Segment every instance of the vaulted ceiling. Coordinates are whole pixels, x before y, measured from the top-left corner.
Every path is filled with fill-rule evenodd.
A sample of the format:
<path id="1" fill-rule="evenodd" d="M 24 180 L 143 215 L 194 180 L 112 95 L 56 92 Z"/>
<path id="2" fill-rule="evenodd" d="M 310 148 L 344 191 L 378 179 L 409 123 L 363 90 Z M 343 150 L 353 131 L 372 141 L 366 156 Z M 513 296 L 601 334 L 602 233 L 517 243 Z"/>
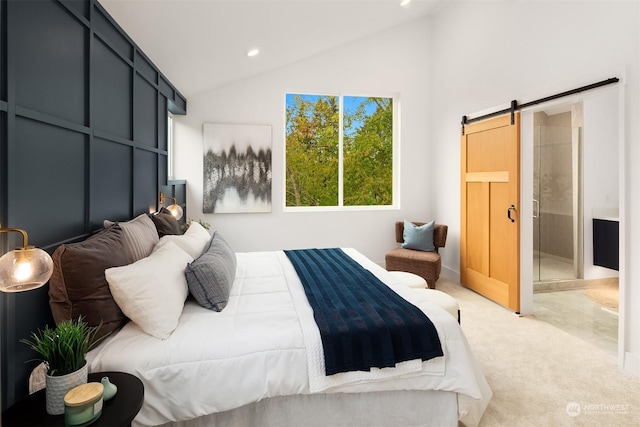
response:
<path id="1" fill-rule="evenodd" d="M 284 66 L 322 52 L 422 17 L 431 13 L 447 0 L 414 0 L 407 6 L 400 6 L 400 0 L 99 0 L 103 6 L 168 78 L 186 97 L 210 89 Z M 250 58 L 245 54 L 252 48 L 260 48 L 260 55 Z"/>

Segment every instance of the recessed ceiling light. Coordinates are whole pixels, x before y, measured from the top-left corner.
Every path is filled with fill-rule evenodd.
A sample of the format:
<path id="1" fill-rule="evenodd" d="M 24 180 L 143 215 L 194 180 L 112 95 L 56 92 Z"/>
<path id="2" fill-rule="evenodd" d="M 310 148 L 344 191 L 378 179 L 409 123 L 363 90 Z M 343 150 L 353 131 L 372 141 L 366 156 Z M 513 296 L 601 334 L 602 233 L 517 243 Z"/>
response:
<path id="1" fill-rule="evenodd" d="M 249 57 L 253 57 L 257 56 L 260 52 L 261 51 L 257 48 L 252 48 L 247 52 L 247 56 Z"/>
<path id="2" fill-rule="evenodd" d="M 406 6 L 412 1 L 410 0 L 401 0 L 400 5 L 402 6 Z"/>

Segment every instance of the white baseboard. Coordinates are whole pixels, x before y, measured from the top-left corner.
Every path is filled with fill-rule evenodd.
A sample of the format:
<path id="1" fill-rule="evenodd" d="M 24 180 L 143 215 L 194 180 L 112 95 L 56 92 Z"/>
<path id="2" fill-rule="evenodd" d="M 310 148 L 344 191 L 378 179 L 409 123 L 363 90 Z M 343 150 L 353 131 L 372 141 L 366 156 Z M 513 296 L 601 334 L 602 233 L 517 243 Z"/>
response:
<path id="1" fill-rule="evenodd" d="M 443 265 L 442 267 L 441 265 L 441 277 L 443 277 L 449 280 L 459 283 L 460 281 L 460 276 L 459 271 L 456 271 L 448 267 Z"/>

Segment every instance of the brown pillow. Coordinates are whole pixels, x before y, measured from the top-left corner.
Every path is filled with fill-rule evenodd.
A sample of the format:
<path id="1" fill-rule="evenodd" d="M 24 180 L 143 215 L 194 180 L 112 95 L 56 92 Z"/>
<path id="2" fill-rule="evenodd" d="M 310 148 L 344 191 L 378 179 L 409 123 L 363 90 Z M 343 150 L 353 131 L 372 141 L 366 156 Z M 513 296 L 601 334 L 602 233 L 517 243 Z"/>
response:
<path id="1" fill-rule="evenodd" d="M 155 225 L 158 233 L 159 239 L 166 235 L 177 235 L 181 234 L 180 226 L 178 222 L 168 209 L 163 207 L 158 213 L 154 214 L 150 214 L 151 219 Z"/>
<path id="2" fill-rule="evenodd" d="M 102 320 L 102 326 L 96 337 L 98 338 L 121 327 L 128 320 L 116 303 L 111 294 L 104 272 L 107 268 L 126 265 L 127 261 L 123 245 L 123 230 L 116 224 L 102 230 L 83 241 L 76 243 L 60 245 L 53 254 L 54 271 L 50 280 L 49 296 L 52 313 L 56 323 L 66 320 L 75 320 L 82 315 L 89 326 L 98 326 Z"/>
<path id="3" fill-rule="evenodd" d="M 127 259 L 127 264 L 135 262 L 150 255 L 156 245 L 159 241 L 156 228 L 152 220 L 145 214 L 141 214 L 134 218 L 125 222 L 117 222 L 124 233 L 122 240 Z M 104 224 L 105 228 L 116 223 L 105 219 Z"/>

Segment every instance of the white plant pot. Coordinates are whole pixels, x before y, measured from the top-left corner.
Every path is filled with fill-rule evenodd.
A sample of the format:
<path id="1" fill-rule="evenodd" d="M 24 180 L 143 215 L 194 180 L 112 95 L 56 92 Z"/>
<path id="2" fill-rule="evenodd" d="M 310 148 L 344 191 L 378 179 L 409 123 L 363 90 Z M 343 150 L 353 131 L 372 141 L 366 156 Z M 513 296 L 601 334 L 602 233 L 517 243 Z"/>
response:
<path id="1" fill-rule="evenodd" d="M 69 390 L 79 385 L 87 383 L 88 377 L 88 364 L 87 363 L 80 369 L 67 375 L 59 376 L 46 376 L 46 410 L 48 414 L 55 415 L 59 415 L 64 414 L 65 410 L 64 401 L 64 397 Z"/>

